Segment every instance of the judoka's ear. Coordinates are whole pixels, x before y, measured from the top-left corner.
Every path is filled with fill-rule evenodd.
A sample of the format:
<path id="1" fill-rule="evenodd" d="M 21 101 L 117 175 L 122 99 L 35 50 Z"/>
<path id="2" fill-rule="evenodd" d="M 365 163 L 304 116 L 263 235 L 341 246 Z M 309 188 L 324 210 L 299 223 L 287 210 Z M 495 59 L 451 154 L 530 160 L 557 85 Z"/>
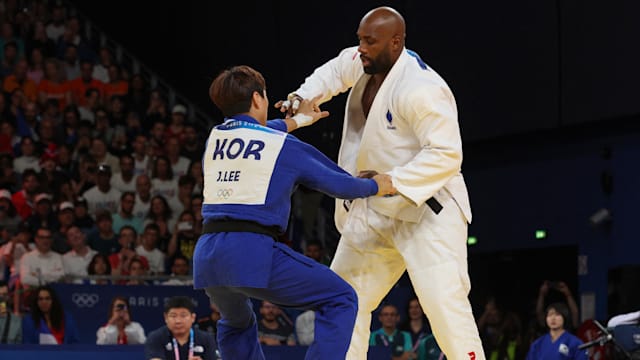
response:
<path id="1" fill-rule="evenodd" d="M 399 35 L 394 35 L 392 38 L 391 43 L 393 50 L 398 50 L 402 49 L 403 45 L 403 40 L 401 36 Z"/>
<path id="2" fill-rule="evenodd" d="M 261 109 L 264 105 L 265 101 L 265 97 L 264 94 L 260 94 L 258 91 L 254 91 L 252 95 L 252 107 L 257 109 Z"/>

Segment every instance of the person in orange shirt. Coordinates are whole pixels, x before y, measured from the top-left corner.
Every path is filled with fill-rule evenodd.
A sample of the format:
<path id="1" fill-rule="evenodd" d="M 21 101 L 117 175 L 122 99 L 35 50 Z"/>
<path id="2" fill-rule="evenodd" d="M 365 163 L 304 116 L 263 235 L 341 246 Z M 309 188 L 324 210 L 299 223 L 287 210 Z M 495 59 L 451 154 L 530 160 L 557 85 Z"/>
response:
<path id="1" fill-rule="evenodd" d="M 93 69 L 94 65 L 92 61 L 88 60 L 81 60 L 80 67 L 81 76 L 75 79 L 70 81 L 70 86 L 72 101 L 79 106 L 86 106 L 85 99 L 86 90 L 90 88 L 94 88 L 98 90 L 100 94 L 100 98 L 104 98 L 104 83 L 92 77 Z"/>
<path id="2" fill-rule="evenodd" d="M 67 105 L 71 103 L 71 95 L 69 82 L 63 79 L 59 62 L 53 58 L 45 60 L 45 76 L 41 81 L 37 88 L 38 100 L 39 104 L 44 107 L 48 100 L 53 99 L 57 100 L 59 106 L 59 110 L 62 111 Z"/>
<path id="3" fill-rule="evenodd" d="M 37 94 L 36 86 L 35 82 L 27 77 L 28 63 L 25 59 L 20 59 L 16 64 L 13 74 L 6 77 L 3 82 L 3 91 L 6 93 L 11 93 L 17 88 L 21 88 L 26 98 L 31 101 L 35 101 Z"/>
<path id="4" fill-rule="evenodd" d="M 111 100 L 113 96 L 120 96 L 125 97 L 128 93 L 128 82 L 122 79 L 120 66 L 114 63 L 108 66 L 108 72 L 110 81 L 104 84 L 104 102 L 106 103 Z"/>

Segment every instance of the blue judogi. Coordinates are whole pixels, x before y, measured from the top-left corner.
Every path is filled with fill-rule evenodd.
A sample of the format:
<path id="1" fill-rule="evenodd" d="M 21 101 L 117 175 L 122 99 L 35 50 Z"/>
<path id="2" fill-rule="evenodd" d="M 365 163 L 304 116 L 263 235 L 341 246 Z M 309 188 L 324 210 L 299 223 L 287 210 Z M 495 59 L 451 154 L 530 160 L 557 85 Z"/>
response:
<path id="1" fill-rule="evenodd" d="M 579 360 L 588 360 L 587 350 L 578 350 L 578 348 L 583 342 L 573 335 L 565 331 L 564 333 L 553 342 L 549 333 L 542 336 L 533 342 L 527 355 L 526 360 L 566 360 L 570 359 Z"/>
<path id="2" fill-rule="evenodd" d="M 256 319 L 249 297 L 263 299 L 285 306 L 317 310 L 315 324 L 315 342 L 308 348 L 307 359 L 333 359 L 344 358 L 350 340 L 357 309 L 357 297 L 351 286 L 325 266 L 294 251 L 269 236 L 250 232 L 222 232 L 202 235 L 196 245 L 194 256 L 194 288 L 203 288 L 220 309 L 223 318 L 218 322 L 218 344 L 224 359 L 264 359 L 257 337 Z M 205 223 L 212 220 L 248 220 L 267 226 L 275 226 L 283 232 L 287 225 L 290 211 L 290 197 L 299 183 L 337 198 L 350 199 L 371 196 L 379 190 L 374 180 L 354 178 L 313 147 L 282 131 L 285 124 L 281 121 L 270 121 L 267 127 L 259 125 L 256 120 L 248 116 L 238 115 L 211 130 L 203 160 L 204 184 L 202 213 Z"/>

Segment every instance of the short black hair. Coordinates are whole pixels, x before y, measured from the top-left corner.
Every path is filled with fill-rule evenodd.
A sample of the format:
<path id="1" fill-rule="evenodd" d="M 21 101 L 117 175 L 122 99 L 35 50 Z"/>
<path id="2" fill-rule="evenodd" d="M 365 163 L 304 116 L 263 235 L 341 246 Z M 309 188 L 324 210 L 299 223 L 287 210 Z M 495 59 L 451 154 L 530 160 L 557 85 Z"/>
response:
<path id="1" fill-rule="evenodd" d="M 563 329 L 570 330 L 572 327 L 572 320 L 568 306 L 562 302 L 556 302 L 547 306 L 545 313 L 545 316 L 548 315 L 550 310 L 552 309 L 562 316 L 564 324 L 563 325 Z"/>
<path id="2" fill-rule="evenodd" d="M 195 313 L 195 306 L 193 301 L 190 297 L 184 296 L 176 296 L 171 298 L 165 303 L 164 312 L 166 315 L 171 309 L 182 308 L 188 309 L 191 314 Z"/>

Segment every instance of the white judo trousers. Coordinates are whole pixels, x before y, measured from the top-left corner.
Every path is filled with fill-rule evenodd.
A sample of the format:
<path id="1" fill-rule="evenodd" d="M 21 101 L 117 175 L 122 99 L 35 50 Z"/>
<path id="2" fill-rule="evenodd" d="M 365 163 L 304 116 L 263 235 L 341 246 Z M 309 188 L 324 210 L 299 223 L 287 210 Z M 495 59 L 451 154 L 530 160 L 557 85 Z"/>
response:
<path id="1" fill-rule="evenodd" d="M 418 298 L 431 324 L 435 338 L 448 359 L 456 360 L 469 359 L 481 360 L 485 359 L 476 325 L 468 298 L 470 283 L 467 268 L 467 224 L 464 216 L 456 203 L 446 190 L 442 190 L 435 196 L 444 208 L 438 215 L 429 209 L 418 223 L 407 222 L 387 217 L 367 208 L 365 199 L 358 199 L 352 203 L 331 268 L 355 289 L 359 300 L 356 323 L 346 360 L 366 360 L 369 345 L 371 313 L 380 303 L 406 269 L 409 275 Z"/>

